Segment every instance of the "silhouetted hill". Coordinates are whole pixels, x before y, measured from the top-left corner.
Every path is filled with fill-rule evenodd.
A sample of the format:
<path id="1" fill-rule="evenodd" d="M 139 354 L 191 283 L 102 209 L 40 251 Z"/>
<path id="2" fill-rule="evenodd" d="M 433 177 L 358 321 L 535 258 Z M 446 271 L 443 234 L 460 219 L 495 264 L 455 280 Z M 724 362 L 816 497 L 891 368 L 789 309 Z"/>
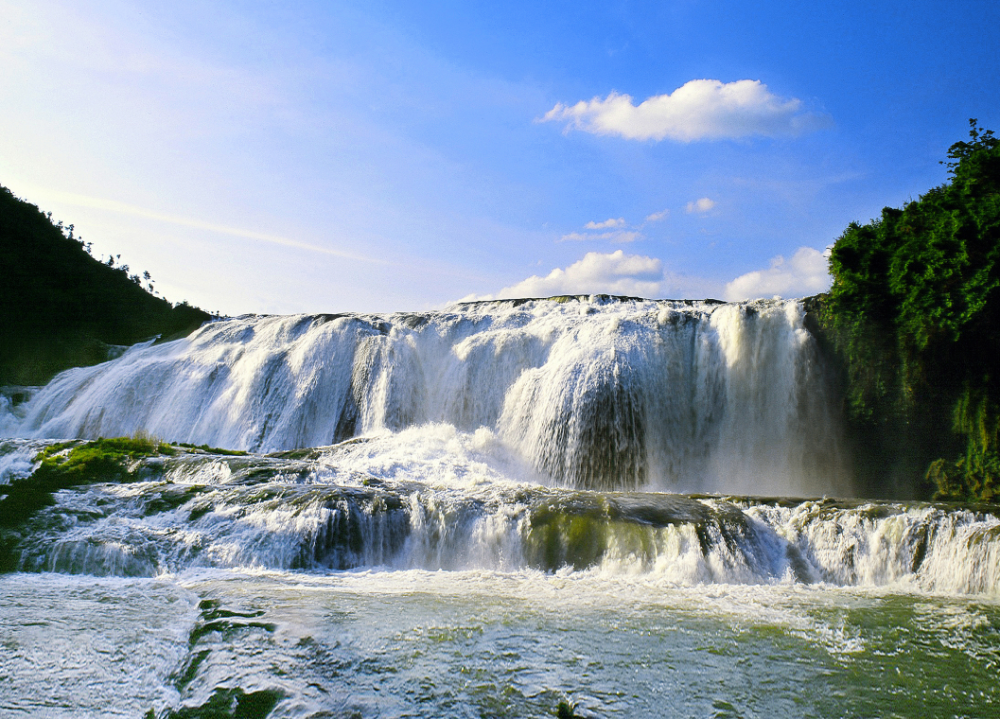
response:
<path id="1" fill-rule="evenodd" d="M 184 303 L 175 305 L 146 291 L 141 284 L 144 278 L 129 274 L 128 265 L 115 267 L 113 258 L 104 264 L 90 255 L 85 244 L 73 235 L 73 228 L 51 223 L 51 213 L 42 213 L 38 207 L 15 197 L 10 190 L 0 185 L 0 384 L 40 385 L 65 368 L 98 363 L 108 358 L 109 345 L 129 345 L 157 335 L 166 336 L 189 334 L 211 316 L 207 313 Z"/>

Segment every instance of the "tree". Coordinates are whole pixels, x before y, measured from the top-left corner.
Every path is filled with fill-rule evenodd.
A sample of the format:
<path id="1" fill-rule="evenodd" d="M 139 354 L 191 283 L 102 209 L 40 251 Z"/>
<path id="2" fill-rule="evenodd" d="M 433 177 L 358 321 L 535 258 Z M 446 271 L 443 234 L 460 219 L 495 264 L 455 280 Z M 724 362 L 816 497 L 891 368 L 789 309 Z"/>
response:
<path id="1" fill-rule="evenodd" d="M 1000 141 L 972 120 L 969 141 L 954 143 L 948 151 L 950 180 L 900 209 L 884 208 L 880 218 L 865 225 L 851 224 L 831 249 L 830 268 L 834 281 L 822 311 L 822 320 L 845 367 L 850 419 L 862 432 L 878 428 L 893 435 L 906 435 L 900 445 L 905 451 L 938 452 L 926 474 L 944 499 L 1000 499 L 1000 475 L 997 461 L 1000 396 L 996 367 L 1000 351 Z M 965 455 L 957 459 L 945 459 L 954 451 L 956 437 L 965 439 Z M 940 431 L 944 422 L 954 434 Z"/>

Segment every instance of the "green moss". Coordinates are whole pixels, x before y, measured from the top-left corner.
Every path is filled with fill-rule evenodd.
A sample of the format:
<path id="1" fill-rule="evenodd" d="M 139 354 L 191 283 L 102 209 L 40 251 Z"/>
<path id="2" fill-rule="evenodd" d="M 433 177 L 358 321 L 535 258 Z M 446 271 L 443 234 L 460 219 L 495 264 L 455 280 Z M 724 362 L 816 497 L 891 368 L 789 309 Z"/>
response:
<path id="1" fill-rule="evenodd" d="M 578 716 L 575 712 L 575 706 L 564 700 L 559 702 L 556 712 L 556 716 L 560 719 L 572 719 Z"/>
<path id="2" fill-rule="evenodd" d="M 212 447 L 206 444 L 196 445 L 189 443 L 176 443 L 176 446 L 190 449 L 199 450 L 207 453 L 228 456 L 248 456 L 248 452 L 241 450 L 223 449 L 225 448 Z"/>
<path id="3" fill-rule="evenodd" d="M 568 507 L 540 506 L 533 511 L 526 540 L 526 547 L 530 563 L 552 572 L 564 566 L 572 566 L 576 569 L 584 569 L 597 563 L 607 549 L 608 535 L 608 519 L 602 506 Z"/>
<path id="4" fill-rule="evenodd" d="M 174 684 L 177 689 L 181 691 L 192 681 L 197 674 L 198 669 L 211 652 L 211 650 L 206 649 L 189 656 L 181 672 L 175 679 Z"/>
<path id="5" fill-rule="evenodd" d="M 145 504 L 144 511 L 147 516 L 164 512 L 175 510 L 206 491 L 206 487 L 202 485 L 192 485 L 188 486 L 171 484 L 167 483 L 157 495 L 147 500 Z M 211 505 L 207 505 L 205 511 L 211 510 Z M 196 510 L 191 510 L 193 515 Z"/>
<path id="6" fill-rule="evenodd" d="M 3 494 L 0 498 L 0 571 L 13 571 L 16 567 L 14 546 L 19 538 L 15 531 L 39 510 L 54 503 L 54 494 L 62 490 L 94 483 L 135 481 L 140 479 L 136 460 L 150 456 L 174 454 L 174 450 L 168 445 L 148 437 L 137 436 L 87 441 L 77 440 L 49 445 L 34 458 L 41 463 L 30 477 L 15 480 L 0 489 Z"/>
<path id="7" fill-rule="evenodd" d="M 277 627 L 274 623 L 254 622 L 234 622 L 223 619 L 219 619 L 196 625 L 189 635 L 189 645 L 193 646 L 207 634 L 217 633 L 225 637 L 231 636 L 236 633 L 248 629 L 261 629 L 270 633 L 276 631 Z"/>
<path id="8" fill-rule="evenodd" d="M 90 441 L 71 441 L 50 445 L 36 456 L 34 460 L 57 467 L 69 472 L 82 470 L 99 458 L 118 459 L 135 459 L 148 456 L 161 455 L 172 455 L 176 452 L 171 446 L 152 437 L 138 434 L 132 437 L 102 438 Z M 71 449 L 67 455 L 62 453 L 67 449 Z"/>
<path id="9" fill-rule="evenodd" d="M 217 688 L 206 703 L 197 707 L 183 707 L 166 713 L 166 719 L 265 719 L 283 697 L 283 693 L 276 690 L 263 690 L 246 694 L 242 689 Z"/>
<path id="10" fill-rule="evenodd" d="M 321 457 L 321 452 L 314 448 L 303 448 L 276 452 L 266 455 L 272 458 L 295 460 L 313 460 Z"/>
<path id="11" fill-rule="evenodd" d="M 189 515 L 189 521 L 193 522 L 197 520 L 214 509 L 214 505 L 210 502 L 206 501 L 191 509 Z"/>

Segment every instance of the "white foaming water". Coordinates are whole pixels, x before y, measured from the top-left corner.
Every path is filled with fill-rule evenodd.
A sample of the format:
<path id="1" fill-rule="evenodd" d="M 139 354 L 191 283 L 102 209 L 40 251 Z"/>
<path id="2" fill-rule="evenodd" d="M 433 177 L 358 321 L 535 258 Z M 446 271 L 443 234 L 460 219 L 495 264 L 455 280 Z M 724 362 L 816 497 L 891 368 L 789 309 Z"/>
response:
<path id="1" fill-rule="evenodd" d="M 641 492 L 593 492 L 521 482 L 507 474 L 511 466 L 479 453 L 493 442 L 484 431 L 464 435 L 443 424 L 309 451 L 306 456 L 226 456 L 196 453 L 145 459 L 133 470 L 147 481 L 94 485 L 58 494 L 56 505 L 42 510 L 30 520 L 17 546 L 17 569 L 125 576 L 154 576 L 204 568 L 323 572 L 348 569 L 431 570 L 507 572 L 566 572 L 663 582 L 666 586 L 822 584 L 843 587 L 885 587 L 943 595 L 1000 595 L 1000 520 L 995 512 L 916 503 L 809 500 L 768 501 Z"/>
<path id="2" fill-rule="evenodd" d="M 30 476 L 36 468 L 38 463 L 34 461 L 35 456 L 48 444 L 42 441 L 36 441 L 0 440 L 0 487 L 14 480 Z"/>
<path id="3" fill-rule="evenodd" d="M 491 303 L 426 314 L 249 317 L 213 322 L 183 341 L 134 347 L 113 362 L 63 372 L 29 402 L 26 416 L 11 433 L 24 437 L 87 437 L 127 435 L 140 430 L 168 440 L 264 452 L 325 445 L 345 439 L 438 423 L 467 434 L 483 427 L 496 439 L 495 452 L 522 458 L 532 476 L 561 485 L 598 489 L 631 488 L 810 495 L 851 493 L 813 340 L 804 328 L 802 304 L 794 301 L 760 301 L 732 304 L 583 299 L 565 302 L 541 301 Z"/>

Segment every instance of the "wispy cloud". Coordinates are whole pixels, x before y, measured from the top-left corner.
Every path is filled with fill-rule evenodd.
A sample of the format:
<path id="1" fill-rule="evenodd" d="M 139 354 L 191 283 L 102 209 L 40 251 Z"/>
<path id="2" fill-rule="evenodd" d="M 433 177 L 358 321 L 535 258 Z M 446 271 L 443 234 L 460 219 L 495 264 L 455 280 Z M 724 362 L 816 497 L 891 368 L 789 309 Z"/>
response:
<path id="1" fill-rule="evenodd" d="M 591 241 L 596 239 L 600 239 L 600 235 L 592 234 L 587 234 L 576 232 L 573 232 L 562 235 L 557 242 Z"/>
<path id="2" fill-rule="evenodd" d="M 770 92 L 765 84 L 750 79 L 726 83 L 716 80 L 703 79 L 689 81 L 672 93 L 654 96 L 635 106 L 631 96 L 613 91 L 604 99 L 598 97 L 571 105 L 556 104 L 540 121 L 565 121 L 568 127 L 599 135 L 616 135 L 633 140 L 658 140 L 669 139 L 682 142 L 746 137 L 756 135 L 775 137 L 796 135 L 830 125 L 830 116 L 803 111 L 803 102 L 794 98 L 784 99 Z"/>
<path id="3" fill-rule="evenodd" d="M 626 225 L 624 218 L 611 218 L 601 222 L 589 221 L 584 227 L 589 230 L 596 230 L 622 227 Z"/>
<path id="4" fill-rule="evenodd" d="M 576 241 L 584 241 L 607 240 L 617 243 L 629 243 L 641 238 L 641 234 L 636 231 L 611 231 L 613 232 L 595 233 L 584 233 L 574 232 L 566 234 L 560 237 L 559 242 Z"/>
<path id="5" fill-rule="evenodd" d="M 665 209 L 651 214 L 645 217 L 645 222 L 657 222 L 663 220 L 669 216 L 670 211 L 669 209 Z"/>
<path id="6" fill-rule="evenodd" d="M 615 243 L 630 243 L 642 238 L 641 233 L 628 226 L 625 219 L 621 218 L 612 218 L 602 221 L 590 221 L 585 224 L 583 229 L 591 231 L 586 233 L 574 232 L 562 235 L 558 241 L 563 242 L 591 241 L 606 240 Z M 597 232 L 600 230 L 610 230 L 605 232 Z"/>
<path id="7" fill-rule="evenodd" d="M 813 295 L 827 290 L 832 282 L 828 270 L 828 254 L 809 247 L 800 247 L 788 261 L 780 255 L 772 259 L 768 269 L 749 272 L 738 277 L 726 285 L 724 296 L 728 301 L 733 301 L 778 295 L 789 297 Z"/>
<path id="8" fill-rule="evenodd" d="M 687 213 L 694 213 L 701 214 L 707 212 L 716 206 L 716 202 L 707 197 L 703 197 L 695 201 L 688 202 L 685 209 Z"/>
<path id="9" fill-rule="evenodd" d="M 39 193 L 65 204 L 113 212 L 188 227 L 285 246 L 362 262 L 378 264 L 392 264 L 390 261 L 312 244 L 280 236 L 227 226 L 150 210 L 113 200 L 57 191 L 46 190 Z"/>

